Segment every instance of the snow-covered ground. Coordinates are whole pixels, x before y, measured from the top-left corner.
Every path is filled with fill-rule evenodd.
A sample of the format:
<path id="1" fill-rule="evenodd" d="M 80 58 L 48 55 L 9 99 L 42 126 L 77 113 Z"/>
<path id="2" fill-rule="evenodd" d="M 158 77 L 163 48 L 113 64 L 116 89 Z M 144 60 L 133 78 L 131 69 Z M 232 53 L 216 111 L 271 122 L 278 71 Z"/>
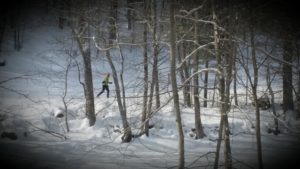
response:
<path id="1" fill-rule="evenodd" d="M 155 125 L 150 131 L 150 137 L 143 136 L 135 139 L 130 143 L 122 143 L 120 134 L 122 124 L 115 97 L 113 84 L 111 87 L 111 97 L 108 99 L 103 96 L 95 99 L 95 107 L 97 115 L 97 121 L 93 127 L 89 127 L 88 122 L 84 114 L 83 90 L 78 81 L 78 73 L 76 67 L 71 68 L 68 77 L 68 112 L 70 132 L 67 133 L 64 118 L 56 118 L 55 114 L 61 112 L 63 108 L 62 98 L 64 91 L 64 76 L 67 63 L 66 54 L 62 52 L 63 44 L 57 42 L 69 38 L 68 30 L 59 30 L 57 26 L 45 24 L 42 18 L 35 17 L 31 24 L 27 24 L 24 34 L 24 45 L 20 52 L 14 51 L 11 31 L 5 34 L 5 43 L 3 43 L 1 57 L 6 60 L 6 66 L 0 68 L 0 132 L 13 132 L 17 134 L 18 140 L 11 140 L 7 138 L 0 138 L 0 150 L 1 168 L 21 168 L 72 169 L 79 168 L 83 169 L 138 168 L 176 168 L 178 156 L 177 145 L 177 134 L 172 101 L 154 115 L 150 122 Z M 288 112 L 284 121 L 280 121 L 280 127 L 281 133 L 277 136 L 267 133 L 267 127 L 274 125 L 271 110 L 261 111 L 263 157 L 265 168 L 278 168 L 296 163 L 300 153 L 300 138 L 299 129 L 300 123 Z M 207 136 L 202 139 L 196 140 L 189 136 L 194 125 L 194 115 L 192 109 L 182 107 L 183 128 L 185 135 L 185 156 L 187 168 L 212 168 L 215 154 L 220 117 L 218 108 L 201 108 L 203 126 Z M 255 129 L 251 126 L 255 123 L 255 112 L 252 106 L 248 105 L 232 109 L 229 116 L 233 162 L 235 168 L 257 168 Z M 138 56 L 138 49 L 131 52 L 124 50 L 130 60 L 126 66 L 125 77 L 125 83 L 128 87 L 127 96 L 140 95 L 142 87 L 138 88 L 142 71 L 137 71 L 139 62 L 142 62 L 142 58 Z M 138 133 L 140 125 L 142 98 L 136 97 L 129 97 L 127 101 L 129 121 L 134 133 Z M 93 56 L 94 95 L 100 91 L 103 74 L 110 71 L 108 64 L 103 59 Z M 169 99 L 167 94 L 162 96 L 162 105 Z M 279 104 L 277 108 L 278 113 L 283 114 Z M 222 152 L 220 165 L 223 166 Z M 243 88 L 238 89 L 243 92 Z"/>

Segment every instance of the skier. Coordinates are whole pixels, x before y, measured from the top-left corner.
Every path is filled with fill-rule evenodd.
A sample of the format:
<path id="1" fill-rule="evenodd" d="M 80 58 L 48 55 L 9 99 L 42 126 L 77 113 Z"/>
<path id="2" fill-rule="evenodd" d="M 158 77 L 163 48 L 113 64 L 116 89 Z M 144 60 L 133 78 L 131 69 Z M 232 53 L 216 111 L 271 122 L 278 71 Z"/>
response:
<path id="1" fill-rule="evenodd" d="M 102 91 L 96 96 L 99 97 L 106 89 L 107 93 L 107 98 L 109 98 L 109 85 L 107 85 L 112 83 L 113 82 L 109 82 L 109 80 L 110 74 L 108 73 L 107 72 L 106 76 L 105 76 L 103 81 L 102 82 Z"/>

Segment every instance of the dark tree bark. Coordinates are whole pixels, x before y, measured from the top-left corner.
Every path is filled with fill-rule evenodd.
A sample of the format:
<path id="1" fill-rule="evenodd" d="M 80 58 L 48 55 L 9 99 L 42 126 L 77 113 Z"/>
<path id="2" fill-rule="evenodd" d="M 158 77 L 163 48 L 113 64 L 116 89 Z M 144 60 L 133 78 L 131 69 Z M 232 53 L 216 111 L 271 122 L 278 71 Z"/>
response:
<path id="1" fill-rule="evenodd" d="M 204 98 L 203 107 L 207 107 L 208 92 L 208 72 L 205 72 L 204 83 L 204 92 L 203 96 Z M 209 60 L 207 55 L 206 54 L 205 67 L 207 69 L 209 65 Z"/>
<path id="2" fill-rule="evenodd" d="M 200 139 L 204 137 L 205 137 L 205 133 L 204 133 L 202 124 L 201 119 L 200 107 L 199 90 L 199 79 L 197 74 L 193 79 L 193 94 L 194 102 L 195 120 L 196 138 L 196 139 Z M 193 74 L 197 72 L 198 72 L 199 60 L 198 55 L 199 57 L 199 52 L 196 52 L 193 58 Z M 197 43 L 198 43 L 198 27 L 196 21 L 194 24 L 194 38 Z M 195 18 L 198 19 L 198 12 L 195 13 Z"/>
<path id="3" fill-rule="evenodd" d="M 71 131 L 69 130 L 68 117 L 68 108 L 66 99 L 68 91 L 68 76 L 71 65 L 71 59 L 69 56 L 69 58 L 68 61 L 69 59 L 68 64 L 65 72 L 65 76 L 64 83 L 65 84 L 64 93 L 62 99 L 64 105 L 65 115 L 65 120 L 66 128 L 67 132 Z"/>
<path id="4" fill-rule="evenodd" d="M 2 6 L 0 9 L 0 11 L 1 9 L 3 13 L 2 14 L 0 17 L 0 23 L 1 21 L 0 28 L 0 54 L 2 51 L 2 45 L 3 37 L 5 30 L 6 26 L 6 22 L 7 18 L 6 19 L 7 14 L 7 10 Z"/>
<path id="5" fill-rule="evenodd" d="M 77 28 L 73 27 L 72 29 L 73 35 L 74 36 L 76 40 L 83 60 L 84 70 L 84 82 L 83 86 L 84 90 L 85 100 L 86 101 L 85 106 L 86 115 L 89 120 L 89 125 L 92 126 L 95 124 L 96 120 L 94 101 L 93 83 L 92 74 L 91 56 L 90 47 L 90 40 L 82 37 L 87 36 L 89 36 L 89 23 L 84 19 L 87 17 L 86 14 L 80 14 L 77 19 L 78 19 L 78 23 Z M 83 3 L 80 3 L 81 7 L 88 7 L 87 3 L 82 2 Z"/>
<path id="6" fill-rule="evenodd" d="M 16 4 L 12 4 L 15 5 L 11 7 L 11 11 L 12 13 L 10 17 L 11 17 L 11 26 L 13 29 L 14 35 L 13 33 L 14 39 L 14 48 L 16 51 L 20 51 L 22 47 L 22 43 L 21 28 L 21 23 L 20 19 L 21 15 L 22 5 L 23 5 L 21 1 L 20 3 Z"/>
<path id="7" fill-rule="evenodd" d="M 183 93 L 184 101 L 184 105 L 188 107 L 191 107 L 191 103 L 190 88 L 190 82 L 188 81 L 183 87 L 182 89 Z M 180 72 L 180 76 L 182 84 L 186 81 L 185 80 L 189 77 L 188 67 L 187 69 L 187 64 L 185 61 L 182 65 L 182 66 L 179 71 Z M 185 47 L 184 43 L 180 43 L 178 47 L 178 63 L 182 63 L 182 59 L 186 54 Z"/>
<path id="8" fill-rule="evenodd" d="M 64 28 L 64 24 L 66 20 L 65 17 L 65 0 L 61 0 L 59 3 L 59 14 L 58 25 L 60 29 L 63 29 Z"/>
<path id="9" fill-rule="evenodd" d="M 296 45 L 296 54 L 297 52 L 296 56 L 298 56 L 298 71 L 297 69 L 298 73 L 298 88 L 297 101 L 298 117 L 299 119 L 300 117 L 300 53 L 299 46 L 299 42 L 297 42 Z"/>
<path id="10" fill-rule="evenodd" d="M 258 82 L 258 68 L 256 58 L 255 44 L 254 25 L 254 21 L 252 17 L 250 20 L 250 36 L 251 46 L 252 50 L 251 50 L 253 73 L 253 81 L 250 79 L 249 78 L 252 90 L 253 99 L 255 104 L 256 120 L 256 127 L 255 125 L 256 132 L 257 150 L 257 157 L 259 165 L 259 169 L 263 169 L 262 149 L 261 139 L 261 135 L 260 118 L 260 110 L 258 104 L 257 88 Z M 251 16 L 254 16 L 254 14 L 251 7 L 250 8 L 250 12 Z M 250 78 L 252 77 L 247 77 Z"/>
<path id="11" fill-rule="evenodd" d="M 219 73 L 218 76 L 218 86 L 220 98 L 219 103 L 220 101 L 220 116 L 221 114 L 220 123 L 218 141 L 216 151 L 216 155 L 215 159 L 214 168 L 216 169 L 218 168 L 219 154 L 222 140 L 224 140 L 224 156 L 225 168 L 230 169 L 232 168 L 232 159 L 230 141 L 230 135 L 228 119 L 228 115 L 227 115 L 230 110 L 229 104 L 230 98 L 230 91 L 231 73 L 232 69 L 231 62 L 231 56 L 225 54 L 221 55 L 220 50 L 220 45 L 219 31 L 217 27 L 218 22 L 217 21 L 217 15 L 215 9 L 215 5 L 213 1 L 212 7 L 214 26 L 214 36 L 215 50 L 215 54 L 217 62 L 217 68 Z M 226 73 L 225 74 L 225 69 L 224 65 L 227 65 Z M 227 44 L 225 42 L 225 47 L 231 46 Z M 226 61 L 226 63 L 223 62 Z"/>
<path id="12" fill-rule="evenodd" d="M 285 63 L 283 63 L 283 104 L 283 108 L 284 112 L 288 111 L 289 110 L 294 110 L 293 95 L 293 83 L 292 79 L 293 79 L 292 67 L 289 65 Z M 291 39 L 287 34 L 283 42 L 283 59 L 285 62 L 292 63 L 292 59 L 293 47 Z"/>
<path id="13" fill-rule="evenodd" d="M 148 54 L 147 50 L 148 50 L 147 40 L 147 36 L 148 28 L 147 23 L 144 23 L 144 27 L 143 38 L 144 42 L 143 49 L 144 62 L 143 60 L 144 74 L 144 80 L 143 78 L 144 83 L 143 102 L 142 120 L 142 124 L 141 129 L 142 127 L 141 134 L 145 133 L 148 137 L 149 133 L 149 123 L 146 122 L 147 118 L 147 110 L 148 94 Z M 144 2 L 144 17 L 147 18 L 148 14 L 148 4 L 146 0 Z"/>
<path id="14" fill-rule="evenodd" d="M 114 82 L 116 91 L 116 94 L 118 106 L 120 113 L 121 116 L 124 133 L 122 137 L 122 142 L 126 143 L 131 141 L 132 139 L 132 133 L 131 128 L 127 120 L 127 115 L 125 99 L 125 90 L 123 82 L 123 78 L 122 76 L 124 65 L 123 66 L 124 60 L 124 58 L 122 54 L 120 46 L 118 44 L 116 24 L 117 22 L 117 13 L 118 1 L 114 0 L 112 1 L 111 2 L 111 7 L 109 25 L 109 42 L 107 46 L 108 47 L 112 47 L 113 43 L 113 39 L 115 39 L 118 46 L 121 58 L 122 65 L 122 70 L 120 75 L 121 87 L 120 87 L 117 70 L 116 69 L 111 57 L 110 50 L 106 50 L 106 57 L 108 61 L 111 68 Z M 123 93 L 123 97 L 122 98 L 121 93 Z M 122 91 L 121 89 L 122 86 Z"/>
<path id="15" fill-rule="evenodd" d="M 106 57 L 108 61 L 111 68 L 114 82 L 115 86 L 116 92 L 117 101 L 119 110 L 121 115 L 123 127 L 124 129 L 124 134 L 122 137 L 122 141 L 125 142 L 130 142 L 132 138 L 132 135 L 131 128 L 127 120 L 127 114 L 125 105 L 123 105 L 121 97 L 121 91 L 118 78 L 117 72 L 114 65 L 112 60 L 111 57 L 110 52 L 108 49 L 106 52 Z"/>
<path id="16" fill-rule="evenodd" d="M 174 108 L 176 116 L 176 123 L 178 134 L 178 139 L 179 143 L 178 144 L 179 158 L 179 162 L 178 169 L 184 169 L 185 162 L 184 155 L 184 136 L 182 126 L 180 109 L 179 102 L 179 98 L 177 89 L 177 85 L 176 80 L 177 82 L 176 73 L 176 45 L 175 40 L 176 42 L 175 33 L 175 25 L 174 6 L 174 0 L 170 1 L 170 47 L 171 45 L 170 54 L 171 59 L 170 64 L 170 72 L 172 89 L 174 105 Z"/>
<path id="17" fill-rule="evenodd" d="M 153 62 L 153 75 L 151 76 L 154 76 L 155 91 L 156 104 L 156 108 L 159 108 L 160 106 L 160 101 L 159 88 L 159 84 L 158 67 L 158 62 L 159 46 L 157 38 L 158 34 L 157 36 L 157 7 L 156 0 L 152 0 L 152 12 L 151 12 L 153 17 L 152 21 L 153 33 L 153 43 L 154 41 L 153 48 L 153 55 L 154 53 Z"/>
<path id="18" fill-rule="evenodd" d="M 234 92 L 234 97 L 235 105 L 238 106 L 238 102 L 237 91 L 237 76 L 236 61 L 236 53 L 234 54 L 233 63 L 233 72 L 234 70 L 233 77 L 233 86 L 234 84 L 233 88 Z"/>
<path id="19" fill-rule="evenodd" d="M 267 66 L 266 83 L 267 81 L 269 93 L 271 97 L 271 105 L 273 114 L 275 129 L 274 134 L 278 135 L 277 134 L 279 133 L 278 118 L 276 111 L 275 103 L 274 98 L 274 93 L 272 87 L 271 75 L 270 68 L 271 67 L 270 60 Z"/>
<path id="20" fill-rule="evenodd" d="M 110 3 L 110 10 L 109 27 L 109 44 L 113 44 L 113 41 L 116 40 L 117 35 L 115 34 L 117 34 L 116 29 L 116 25 L 117 13 L 118 1 L 116 0 L 111 0 Z"/>
<path id="21" fill-rule="evenodd" d="M 201 119 L 200 107 L 199 92 L 198 85 L 199 87 L 199 82 L 198 75 L 195 75 L 193 79 L 193 92 L 194 104 L 195 120 L 196 138 L 196 139 L 200 139 L 204 137 L 205 137 L 205 133 L 204 133 L 202 124 Z M 197 55 L 194 56 L 193 69 L 193 74 L 197 72 L 198 72 L 198 64 L 199 64 Z"/>
<path id="22" fill-rule="evenodd" d="M 84 40 L 79 37 L 76 37 L 77 41 L 81 54 L 83 58 L 84 68 L 84 91 L 86 103 L 85 105 L 86 115 L 89 120 L 89 125 L 92 126 L 95 124 L 96 119 L 94 105 L 94 97 L 92 75 L 91 58 L 90 49 L 88 48 L 82 47 L 85 46 L 85 45 L 83 41 Z M 75 36 L 77 35 L 76 33 Z"/>
<path id="23" fill-rule="evenodd" d="M 133 3 L 132 5 L 133 1 L 134 0 L 127 0 L 127 6 L 128 10 L 127 8 L 127 14 L 128 26 L 127 26 L 129 31 L 130 29 L 131 31 L 133 19 L 132 15 L 133 11 L 132 13 Z"/>
<path id="24" fill-rule="evenodd" d="M 92 75 L 91 56 L 89 49 L 87 50 L 83 50 L 82 48 L 81 53 L 83 58 L 84 66 L 84 81 L 85 85 L 84 90 L 86 102 L 86 114 L 89 120 L 89 125 L 92 126 L 95 124 L 96 118 L 95 113 L 93 87 Z"/>

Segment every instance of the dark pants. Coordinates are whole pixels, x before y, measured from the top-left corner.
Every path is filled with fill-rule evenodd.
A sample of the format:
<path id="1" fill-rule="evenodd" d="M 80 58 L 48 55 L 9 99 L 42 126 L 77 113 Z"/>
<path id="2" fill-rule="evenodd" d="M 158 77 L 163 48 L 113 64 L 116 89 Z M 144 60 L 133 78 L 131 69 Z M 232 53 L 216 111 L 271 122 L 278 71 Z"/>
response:
<path id="1" fill-rule="evenodd" d="M 103 85 L 102 90 L 97 96 L 98 98 L 106 89 L 107 93 L 107 99 L 109 96 L 109 89 L 108 85 Z"/>

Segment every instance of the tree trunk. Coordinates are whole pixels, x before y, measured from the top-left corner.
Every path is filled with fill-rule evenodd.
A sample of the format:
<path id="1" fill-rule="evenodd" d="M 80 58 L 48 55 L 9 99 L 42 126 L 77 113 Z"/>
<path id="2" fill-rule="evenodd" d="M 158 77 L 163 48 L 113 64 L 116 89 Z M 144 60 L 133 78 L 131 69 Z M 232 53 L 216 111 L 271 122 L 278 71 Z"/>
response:
<path id="1" fill-rule="evenodd" d="M 93 84 L 92 77 L 91 58 L 90 51 L 86 51 L 82 53 L 82 54 L 84 62 L 84 74 L 85 90 L 86 108 L 86 113 L 89 120 L 89 125 L 92 126 L 95 124 L 96 119 L 95 114 L 94 103 Z"/>
<path id="2" fill-rule="evenodd" d="M 208 86 L 208 72 L 205 72 L 204 83 L 204 98 L 203 107 L 207 107 L 208 92 L 208 88 L 207 90 Z M 207 56 L 206 57 L 205 64 L 205 68 L 207 69 L 209 65 L 209 60 Z"/>
<path id="3" fill-rule="evenodd" d="M 117 13 L 118 1 L 116 0 L 111 0 L 110 4 L 111 6 L 110 8 L 111 12 L 110 10 L 109 26 L 109 44 L 112 44 L 113 42 L 116 38 L 117 37 L 116 26 Z"/>
<path id="4" fill-rule="evenodd" d="M 86 115 L 89 120 L 89 125 L 92 126 L 95 124 L 96 119 L 94 107 L 94 103 L 93 86 L 92 77 L 91 58 L 89 48 L 88 50 L 84 50 L 83 47 L 81 40 L 77 40 L 83 59 L 84 65 L 84 91 L 86 103 L 85 106 L 86 111 Z M 77 39 L 79 39 L 78 37 Z"/>
<path id="5" fill-rule="evenodd" d="M 127 4 L 128 10 L 127 8 L 127 13 L 128 27 L 127 25 L 129 31 L 130 29 L 131 31 L 132 25 L 132 11 L 133 5 L 132 4 L 132 0 L 127 0 Z"/>
<path id="6" fill-rule="evenodd" d="M 214 2 L 212 2 L 212 6 L 213 20 L 215 22 L 214 29 L 214 42 L 215 56 L 217 60 L 218 68 L 219 71 L 221 65 L 220 64 L 221 60 L 219 54 L 219 40 L 217 26 L 216 27 L 217 21 L 217 15 L 216 17 Z M 214 164 L 214 169 L 218 169 L 219 157 L 221 144 L 223 136 L 223 128 L 224 118 L 222 114 L 222 110 L 224 106 L 221 103 L 221 115 L 219 129 L 218 136 L 218 140 L 216 148 L 216 154 Z M 224 88 L 224 83 L 223 86 L 220 85 L 220 75 L 217 75 L 218 78 L 219 88 L 220 91 L 225 89 L 222 89 L 220 88 L 222 87 Z M 222 99 L 225 99 L 221 97 L 225 96 L 220 94 L 220 102 L 222 103 Z M 216 83 L 216 80 L 215 81 Z M 214 102 L 213 103 L 214 105 Z"/>
<path id="7" fill-rule="evenodd" d="M 60 29 L 63 29 L 64 28 L 64 24 L 66 19 L 65 18 L 65 1 L 63 0 L 59 2 L 59 14 L 58 25 Z"/>
<path id="8" fill-rule="evenodd" d="M 293 94 L 292 73 L 292 67 L 289 65 L 285 63 L 283 63 L 283 108 L 284 112 L 288 111 L 289 110 L 294 110 L 293 98 Z M 289 63 L 292 63 L 292 56 L 293 48 L 292 43 L 288 35 L 286 35 L 283 44 L 283 60 Z"/>
<path id="9" fill-rule="evenodd" d="M 132 138 L 132 134 L 131 129 L 127 120 L 127 113 L 125 107 L 125 106 L 127 106 L 122 104 L 121 91 L 118 78 L 117 72 L 114 65 L 112 60 L 111 57 L 110 52 L 108 49 L 106 52 L 106 57 L 108 61 L 112 71 L 114 83 L 115 85 L 117 101 L 120 113 L 122 120 L 123 127 L 124 131 L 124 135 L 122 137 L 122 141 L 125 142 L 130 142 Z"/>
<path id="10" fill-rule="evenodd" d="M 198 75 L 195 75 L 193 79 L 193 94 L 194 102 L 195 120 L 196 138 L 196 139 L 200 139 L 204 137 L 205 137 L 205 133 L 204 133 L 202 124 L 201 119 L 200 107 L 199 94 L 199 90 L 198 88 L 199 84 Z M 193 69 L 193 73 L 196 73 L 198 70 L 198 58 L 196 54 L 194 57 Z"/>
<path id="11" fill-rule="evenodd" d="M 14 4 L 11 18 L 11 26 L 12 26 L 14 30 L 14 35 L 13 33 L 14 39 L 14 48 L 16 51 L 20 51 L 22 46 L 21 35 L 21 25 L 20 21 L 22 6 L 22 2 L 19 3 L 21 4 Z"/>
<path id="12" fill-rule="evenodd" d="M 62 99 L 64 105 L 65 113 L 65 120 L 66 128 L 67 132 L 71 131 L 69 130 L 68 117 L 68 108 L 66 98 L 68 90 L 68 75 L 71 64 L 71 58 L 69 58 L 69 62 L 67 66 L 67 68 L 65 72 L 65 80 L 64 78 L 65 82 L 64 80 L 65 87 L 64 92 Z"/>
<path id="13" fill-rule="evenodd" d="M 215 23 L 214 28 L 214 42 L 215 52 L 217 63 L 217 67 L 220 74 L 218 74 L 218 85 L 220 98 L 219 102 L 221 103 L 220 108 L 220 123 L 218 141 L 216 149 L 216 155 L 214 164 L 214 168 L 217 169 L 218 167 L 219 156 L 222 139 L 224 137 L 225 146 L 224 147 L 224 154 L 225 168 L 229 168 L 228 169 L 232 168 L 232 160 L 230 143 L 229 136 L 229 127 L 228 120 L 227 111 L 229 111 L 229 105 L 228 107 L 229 101 L 229 90 L 230 72 L 229 74 L 226 78 L 226 84 L 225 81 L 225 74 L 223 66 L 222 60 L 219 49 L 219 35 L 217 27 L 217 16 L 215 12 L 215 7 L 213 3 L 212 5 L 213 19 Z M 227 69 L 227 75 L 230 70 L 230 68 Z"/>
<path id="14" fill-rule="evenodd" d="M 251 83 L 253 96 L 253 99 L 255 103 L 256 117 L 256 131 L 257 149 L 257 156 L 259 165 L 259 169 L 263 169 L 262 149 L 261 141 L 260 120 L 260 112 L 258 104 L 257 90 L 258 76 L 258 69 L 257 65 L 255 48 L 254 33 L 254 23 L 253 19 L 251 19 L 250 28 L 250 36 L 252 50 L 251 53 L 252 58 L 253 74 L 253 83 Z M 252 12 L 251 10 L 251 12 L 252 16 L 254 16 Z M 250 11 L 251 9 L 250 7 Z"/>
<path id="15" fill-rule="evenodd" d="M 148 56 L 147 52 L 148 48 L 147 41 L 147 34 L 148 30 L 147 23 L 145 23 L 144 26 L 144 32 L 143 36 L 144 40 L 143 50 L 144 54 L 143 53 L 144 57 L 143 65 L 144 69 L 144 87 L 143 100 L 143 104 L 142 119 L 141 134 L 145 133 L 148 137 L 149 133 L 149 127 L 145 125 L 149 124 L 150 123 L 146 123 L 147 113 L 148 92 Z M 147 18 L 147 12 L 148 6 L 147 8 L 147 3 L 145 0 L 144 9 L 144 17 Z"/>
<path id="16" fill-rule="evenodd" d="M 297 48 L 298 63 L 298 87 L 297 102 L 298 114 L 298 118 L 300 118 L 300 51 L 298 45 L 299 47 L 299 43 L 295 44 L 297 45 L 296 50 Z"/>
<path id="17" fill-rule="evenodd" d="M 272 87 L 271 77 L 270 70 L 271 65 L 270 62 L 269 62 L 267 66 L 266 83 L 267 81 L 269 93 L 271 97 L 271 103 L 273 115 L 275 127 L 275 131 L 274 131 L 276 134 L 276 136 L 279 132 L 278 119 L 276 111 L 274 97 L 274 93 Z"/>
<path id="18" fill-rule="evenodd" d="M 115 86 L 117 100 L 118 106 L 122 120 L 123 127 L 124 131 L 124 135 L 122 137 L 122 142 L 130 142 L 132 138 L 132 135 L 131 128 L 127 120 L 127 115 L 125 101 L 125 94 L 122 76 L 122 71 L 120 76 L 121 83 L 121 87 L 123 88 L 122 92 L 119 83 L 118 75 L 111 57 L 110 50 L 106 50 L 106 57 L 111 68 L 114 82 Z M 112 2 L 111 0 L 111 8 L 110 15 L 111 17 L 109 21 L 109 38 L 108 43 L 109 41 L 109 46 L 113 45 L 113 40 L 115 39 L 118 43 L 117 34 L 116 22 L 117 18 L 117 10 L 118 2 L 117 0 L 113 0 Z M 123 58 L 120 46 L 119 45 L 120 55 L 122 58 L 122 64 L 123 62 Z M 123 99 L 122 101 L 121 91 L 123 94 Z M 123 70 L 123 64 L 122 66 L 122 70 Z"/>
<path id="19" fill-rule="evenodd" d="M 235 106 L 238 106 L 238 102 L 237 91 L 237 76 L 236 61 L 236 49 L 234 48 L 236 48 L 234 45 L 233 49 L 234 47 L 233 51 L 234 49 L 233 59 L 232 57 L 233 61 L 232 63 L 233 77 L 233 86 L 234 84 L 233 88 L 234 92 L 234 96 Z"/>
<path id="20" fill-rule="evenodd" d="M 188 107 L 191 107 L 191 103 L 190 90 L 190 82 L 186 82 L 188 83 L 184 85 L 182 89 L 183 93 L 184 105 Z M 178 71 L 180 71 L 181 83 L 183 84 L 188 77 L 187 64 L 185 63 L 187 62 L 183 63 L 182 68 Z M 185 56 L 184 43 L 181 43 L 178 47 L 178 63 L 180 63 L 182 62 L 182 58 Z"/>
<path id="21" fill-rule="evenodd" d="M 73 24 L 72 30 L 73 36 L 77 42 L 79 50 L 81 54 L 83 60 L 84 72 L 84 83 L 81 83 L 84 89 L 85 103 L 85 107 L 86 115 L 89 121 L 89 125 L 92 126 L 95 124 L 96 120 L 94 101 L 93 82 L 91 59 L 91 51 L 90 40 L 83 37 L 89 37 L 90 35 L 90 28 L 89 23 L 85 21 L 85 17 L 89 17 L 85 13 L 81 13 L 76 17 L 77 23 L 76 28 Z M 83 9 L 86 7 L 90 8 L 89 7 L 88 3 L 82 2 L 78 6 Z M 79 11 L 81 10 L 80 8 Z"/>
<path id="22" fill-rule="evenodd" d="M 221 85 L 224 85 L 221 83 L 225 83 L 225 88 L 224 92 L 221 86 L 221 90 L 220 93 L 221 95 L 223 91 L 225 95 L 224 109 L 225 108 L 223 113 L 224 119 L 224 139 L 225 147 L 224 151 L 225 163 L 225 167 L 228 168 L 232 168 L 232 159 L 230 141 L 230 132 L 228 118 L 228 112 L 229 114 L 231 108 L 231 104 L 230 87 L 232 79 L 233 57 L 234 59 L 233 45 L 233 41 L 231 36 L 229 36 L 229 40 L 228 45 L 226 45 L 230 51 L 228 56 L 224 56 L 226 61 L 225 65 L 227 65 L 226 68 L 226 77 L 224 77 L 225 82 L 223 82 L 222 78 L 220 81 Z"/>
<path id="23" fill-rule="evenodd" d="M 160 106 L 160 102 L 159 87 L 158 64 L 158 51 L 159 47 L 157 39 L 157 10 L 156 0 L 152 0 L 152 12 L 153 18 L 152 22 L 153 30 L 153 43 L 154 41 L 153 48 L 153 52 L 154 56 L 153 61 L 153 76 L 155 77 L 154 81 L 155 85 L 155 92 L 156 104 L 156 108 L 159 108 Z"/>
<path id="24" fill-rule="evenodd" d="M 196 138 L 196 139 L 200 139 L 204 137 L 205 137 L 201 120 L 200 106 L 199 95 L 199 79 L 197 74 L 193 79 L 193 94 L 194 102 L 195 120 Z M 197 72 L 198 72 L 199 60 L 198 61 L 199 52 L 197 52 L 194 54 L 193 63 L 193 74 Z M 198 43 L 198 31 L 197 24 L 195 21 L 194 26 L 194 38 L 197 43 Z M 196 12 L 195 15 L 195 19 L 198 19 L 198 12 Z"/>
<path id="25" fill-rule="evenodd" d="M 2 48 L 3 36 L 5 31 L 6 25 L 6 20 L 7 12 L 5 9 L 4 14 L 3 13 L 0 17 L 0 22 L 3 24 L 0 24 L 0 54 L 2 52 Z"/>
<path id="26" fill-rule="evenodd" d="M 176 123 L 178 134 L 178 139 L 179 143 L 178 144 L 179 158 L 179 162 L 178 169 L 184 169 L 185 164 L 184 153 L 184 136 L 182 126 L 180 109 L 179 104 L 179 98 L 177 89 L 176 66 L 176 45 L 175 40 L 176 42 L 175 33 L 175 25 L 174 6 L 174 0 L 172 0 L 170 3 L 170 49 L 170 71 L 172 90 L 173 96 L 174 106 L 176 117 Z"/>
<path id="27" fill-rule="evenodd" d="M 146 136 L 149 136 L 149 123 L 152 111 L 153 100 L 154 88 L 154 81 L 153 72 L 152 74 L 152 80 L 150 85 L 149 98 L 147 109 L 147 114 L 146 118 L 147 120 L 145 124 L 145 132 Z"/>
<path id="28" fill-rule="evenodd" d="M 94 99 L 92 72 L 91 61 L 90 46 L 89 41 L 81 37 L 80 36 L 75 30 L 73 30 L 73 34 L 76 39 L 79 49 L 83 59 L 84 67 L 84 83 L 83 88 L 84 86 L 84 92 L 86 103 L 85 105 L 86 115 L 89 120 L 89 125 L 92 126 L 94 125 L 96 120 L 94 104 Z M 90 29 L 88 28 L 79 28 L 79 30 L 81 30 L 85 29 L 83 35 L 88 35 L 89 34 L 87 29 Z M 83 23 L 78 24 L 82 26 L 85 24 Z M 79 21 L 82 22 L 82 19 L 79 18 Z"/>

